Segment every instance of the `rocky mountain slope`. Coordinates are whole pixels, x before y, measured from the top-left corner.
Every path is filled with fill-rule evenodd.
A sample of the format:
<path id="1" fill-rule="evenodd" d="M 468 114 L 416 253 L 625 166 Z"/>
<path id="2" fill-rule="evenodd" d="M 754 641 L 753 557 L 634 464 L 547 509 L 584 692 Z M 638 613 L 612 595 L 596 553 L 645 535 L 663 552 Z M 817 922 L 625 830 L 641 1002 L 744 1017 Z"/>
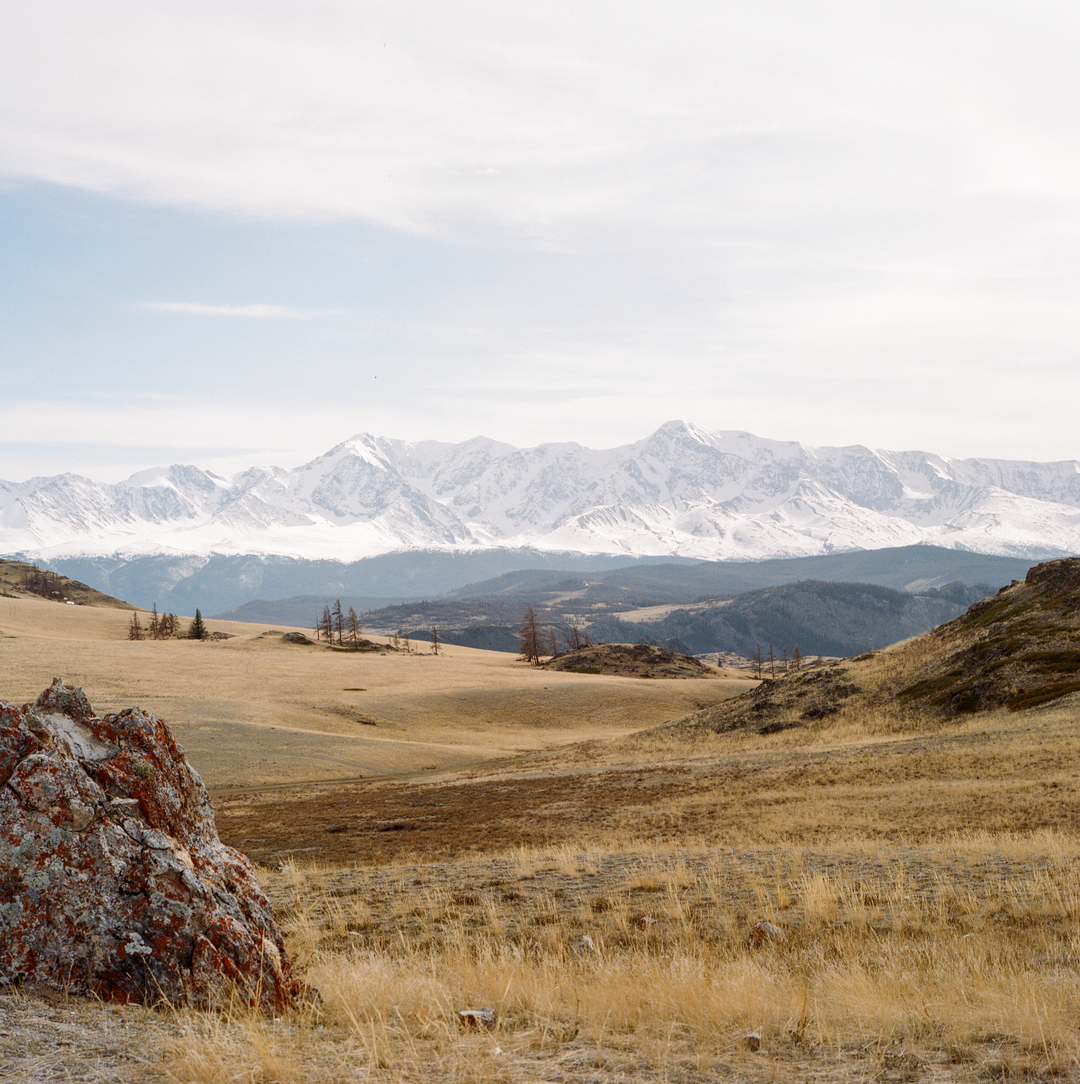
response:
<path id="1" fill-rule="evenodd" d="M 521 449 L 481 437 L 458 444 L 357 435 L 295 470 L 256 466 L 228 480 L 188 465 L 145 471 L 113 486 L 70 475 L 0 483 L 0 552 L 52 558 L 77 555 L 228 554 L 288 555 L 343 561 L 408 548 L 460 551 L 523 547 L 593 554 L 666 555 L 725 560 L 807 555 L 928 543 L 989 553 L 1042 557 L 1080 552 L 1080 462 L 1034 463 L 984 459 L 955 460 L 920 451 L 881 451 L 859 446 L 817 448 L 735 432 L 709 432 L 684 422 L 671 422 L 634 444 L 598 451 L 568 442 Z"/>
<path id="2" fill-rule="evenodd" d="M 1080 558 L 1040 563 L 1018 581 L 970 607 L 962 616 L 891 650 L 790 674 L 765 683 L 742 697 L 678 721 L 660 730 L 673 737 L 745 728 L 772 731 L 816 725 L 842 713 L 899 712 L 908 723 L 933 721 L 991 709 L 1028 710 L 1080 693 Z"/>

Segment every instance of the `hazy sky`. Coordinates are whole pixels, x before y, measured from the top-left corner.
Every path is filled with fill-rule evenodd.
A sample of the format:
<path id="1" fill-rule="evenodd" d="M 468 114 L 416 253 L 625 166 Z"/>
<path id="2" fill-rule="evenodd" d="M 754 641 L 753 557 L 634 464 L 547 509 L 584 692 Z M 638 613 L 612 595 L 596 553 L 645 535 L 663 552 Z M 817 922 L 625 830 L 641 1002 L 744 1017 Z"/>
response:
<path id="1" fill-rule="evenodd" d="M 0 479 L 72 470 L 109 481 L 157 463 L 190 462 L 228 472 L 255 462 L 294 466 L 357 432 L 455 441 L 482 434 L 522 445 L 564 439 L 602 448 L 642 437 L 670 418 L 777 438 L 1030 459 L 1080 458 L 1075 416 L 1080 398 L 1080 8 L 1063 2 L 671 2 L 321 2 L 7 0 L 0 5 Z"/>

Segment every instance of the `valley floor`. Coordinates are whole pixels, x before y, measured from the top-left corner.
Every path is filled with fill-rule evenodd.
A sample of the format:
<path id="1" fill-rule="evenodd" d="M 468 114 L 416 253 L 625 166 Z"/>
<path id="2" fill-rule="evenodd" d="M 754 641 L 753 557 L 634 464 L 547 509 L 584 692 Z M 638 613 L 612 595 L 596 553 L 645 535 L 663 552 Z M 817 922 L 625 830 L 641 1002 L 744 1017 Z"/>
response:
<path id="1" fill-rule="evenodd" d="M 37 694 L 60 662 L 96 702 L 95 682 L 107 682 L 106 708 L 123 697 L 178 716 L 190 749 L 204 750 L 221 836 L 255 858 L 300 974 L 322 995 L 318 1007 L 270 1021 L 235 1012 L 153 1011 L 12 987 L 0 992 L 0 1080 L 199 1084 L 397 1084 L 404 1081 L 704 1084 L 708 1081 L 1080 1081 L 1080 709 L 1072 698 L 1024 712 L 981 713 L 943 724 L 884 707 L 853 707 L 773 732 L 655 729 L 656 724 L 735 691 L 719 681 L 670 683 L 539 673 L 481 655 L 361 660 L 292 650 L 261 629 L 218 644 L 127 644 L 116 635 L 124 617 L 90 617 L 69 606 L 45 629 L 33 602 L 0 610 L 0 647 L 11 699 Z M 336 756 L 326 738 L 369 752 L 390 737 L 393 751 L 379 777 L 357 780 L 347 764 L 305 777 L 311 749 Z M 261 736 L 278 765 L 236 759 L 243 734 Z M 491 1008 L 494 1027 L 466 1027 L 460 1011 Z M 204 702 L 233 722 L 200 730 Z M 436 743 L 463 759 L 425 759 Z"/>
<path id="2" fill-rule="evenodd" d="M 298 866 L 261 871 L 299 968 L 322 995 L 319 1010 L 271 1021 L 237 1013 L 160 1013 L 21 991 L 0 996 L 0 1076 L 4 1080 L 318 1084 L 349 1081 L 648 1082 L 765 1081 L 1072 1080 L 1078 1072 L 1080 849 L 1074 838 L 1053 832 L 1025 838 L 979 834 L 923 845 L 626 850 L 520 849 L 500 857 L 353 868 Z M 458 1013 L 481 1008 L 496 1012 L 492 1029 L 463 1027 Z M 746 935 L 763 920 L 783 933 L 754 946 Z"/>
<path id="3" fill-rule="evenodd" d="M 323 997 L 319 1011 L 268 1022 L 238 1014 L 154 1013 L 12 991 L 0 999 L 2 1079 L 313 1084 L 352 1081 L 666 1081 L 959 1081 L 1080 1079 L 1080 836 L 1075 829 L 1080 743 L 1074 706 L 1061 704 L 1040 713 L 1000 714 L 912 733 L 891 732 L 889 720 L 842 718 L 815 733 L 727 734 L 685 746 L 657 734 L 586 744 L 443 777 L 257 793 L 216 800 L 222 836 L 255 856 L 298 968 Z M 496 1011 L 493 1030 L 464 1028 L 457 1013 L 481 1007 Z M 763 921 L 784 933 L 753 946 L 747 936 Z"/>

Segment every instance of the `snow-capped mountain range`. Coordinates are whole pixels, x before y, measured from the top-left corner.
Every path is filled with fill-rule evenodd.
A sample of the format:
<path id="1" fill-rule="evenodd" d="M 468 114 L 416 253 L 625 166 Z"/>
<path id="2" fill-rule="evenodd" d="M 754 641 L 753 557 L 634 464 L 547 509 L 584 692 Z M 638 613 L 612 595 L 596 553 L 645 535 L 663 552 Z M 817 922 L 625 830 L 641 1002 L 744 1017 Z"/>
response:
<path id="1" fill-rule="evenodd" d="M 412 443 L 361 433 L 295 470 L 254 467 L 228 480 L 188 465 L 145 471 L 117 484 L 99 483 L 71 474 L 14 483 L 0 481 L 0 552 L 44 559 L 86 555 L 262 554 L 351 561 L 401 549 L 470 550 L 520 548 L 599 554 L 672 555 L 716 560 L 798 556 L 926 543 L 994 554 L 1039 557 L 1080 553 L 1080 461 L 1042 463 L 984 459 L 953 459 L 918 451 L 893 452 L 858 446 L 817 448 L 735 432 L 709 432 L 685 422 L 670 422 L 639 442 L 603 451 L 563 442 L 522 449 L 481 437 L 458 444 L 429 441 Z"/>

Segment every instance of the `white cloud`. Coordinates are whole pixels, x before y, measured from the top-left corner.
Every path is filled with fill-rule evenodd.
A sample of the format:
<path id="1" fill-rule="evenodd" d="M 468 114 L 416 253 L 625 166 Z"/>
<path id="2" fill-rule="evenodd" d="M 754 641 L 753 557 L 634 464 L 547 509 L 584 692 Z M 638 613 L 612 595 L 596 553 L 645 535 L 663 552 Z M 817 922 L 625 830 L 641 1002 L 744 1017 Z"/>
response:
<path id="1" fill-rule="evenodd" d="M 962 454 L 1065 456 L 1071 443 L 1078 347 L 1073 311 L 1080 284 L 1075 252 L 1080 228 L 1080 88 L 1073 55 L 1080 9 L 1061 0 L 1021 6 L 996 0 L 759 1 L 547 0 L 542 6 L 479 0 L 375 0 L 101 1 L 0 5 L 0 173 L 250 220 L 372 223 L 438 240 L 325 261 L 337 274 L 328 290 L 318 254 L 334 228 L 296 250 L 290 279 L 268 261 L 246 282 L 188 286 L 162 274 L 152 296 L 273 297 L 280 305 L 147 301 L 142 311 L 238 320 L 157 321 L 130 355 L 212 358 L 239 399 L 276 365 L 281 412 L 230 401 L 213 424 L 242 426 L 243 447 L 262 446 L 271 427 L 309 451 L 363 427 L 408 438 L 461 439 L 478 432 L 519 443 L 563 438 L 604 445 L 637 438 L 669 416 L 819 444 L 860 441 Z M 149 419 L 207 447 L 215 443 L 201 403 Z M 323 401 L 296 404 L 322 378 Z M 1055 373 L 1051 391 L 1029 373 Z"/>
<path id="2" fill-rule="evenodd" d="M 539 8 L 475 0 L 458 3 L 218 3 L 194 0 L 183 5 L 105 0 L 96 4 L 9 5 L 0 20 L 5 49 L 0 92 L 8 107 L 0 129 L 0 170 L 122 195 L 272 217 L 357 218 L 417 230 L 494 227 L 553 243 L 575 243 L 632 228 L 671 237 L 690 230 L 700 239 L 748 229 L 782 234 L 808 215 L 828 230 L 859 209 L 888 214 L 918 204 L 937 225 L 949 199 L 977 189 L 1048 197 L 1077 190 L 1080 161 L 1060 132 L 1076 120 L 1076 99 L 1038 93 L 1071 82 L 1072 57 L 1045 44 L 1066 34 L 1074 18 L 1065 4 L 1046 4 L 1024 21 L 1041 29 L 1017 34 L 1010 8 L 991 4 L 841 3 L 548 3 Z"/>

